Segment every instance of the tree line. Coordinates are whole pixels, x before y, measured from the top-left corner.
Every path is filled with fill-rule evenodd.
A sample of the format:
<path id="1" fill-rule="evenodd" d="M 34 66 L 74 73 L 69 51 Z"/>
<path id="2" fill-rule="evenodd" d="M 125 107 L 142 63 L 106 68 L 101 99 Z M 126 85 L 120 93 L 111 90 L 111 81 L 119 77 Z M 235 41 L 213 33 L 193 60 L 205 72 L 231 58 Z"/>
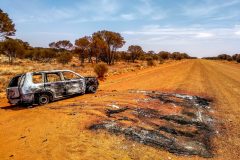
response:
<path id="1" fill-rule="evenodd" d="M 239 63 L 240 63 L 240 54 L 235 54 L 231 56 L 232 55 L 224 54 L 220 54 L 220 55 L 213 57 L 203 57 L 203 59 L 214 60 L 224 60 L 231 61 L 235 61 Z"/>
<path id="2" fill-rule="evenodd" d="M 51 42 L 48 48 L 35 47 L 31 47 L 28 42 L 25 42 L 19 39 L 14 39 L 10 37 L 15 35 L 16 30 L 14 24 L 7 14 L 0 9 L 0 54 L 5 54 L 8 58 L 10 63 L 14 63 L 13 62 L 15 58 L 24 58 L 36 61 L 46 62 L 50 62 L 55 59 L 59 62 L 65 64 L 72 60 L 72 56 L 77 56 L 82 66 L 86 60 L 90 63 L 95 63 L 104 62 L 109 65 L 113 65 L 117 61 L 122 60 L 128 62 L 133 62 L 133 63 L 137 60 L 157 60 L 161 62 L 168 59 L 180 60 L 183 59 L 194 58 L 185 53 L 175 52 L 172 53 L 164 51 L 157 53 L 153 51 L 144 52 L 141 46 L 137 45 L 130 45 L 126 51 L 119 51 L 119 49 L 123 47 L 126 42 L 120 33 L 104 30 L 98 31 L 94 33 L 90 36 L 86 36 L 76 39 L 74 43 L 72 43 L 68 40 L 60 40 L 55 42 Z"/>

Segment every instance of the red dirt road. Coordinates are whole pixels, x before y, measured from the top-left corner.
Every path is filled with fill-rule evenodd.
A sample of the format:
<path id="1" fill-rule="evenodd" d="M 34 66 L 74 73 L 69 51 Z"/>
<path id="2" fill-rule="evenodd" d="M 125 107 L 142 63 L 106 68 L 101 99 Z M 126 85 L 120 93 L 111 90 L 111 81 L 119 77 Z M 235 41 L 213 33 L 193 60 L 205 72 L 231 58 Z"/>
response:
<path id="1" fill-rule="evenodd" d="M 163 150 L 143 145 L 126 139 L 122 136 L 113 135 L 103 131 L 95 132 L 88 130 L 88 126 L 106 116 L 102 112 L 108 104 L 116 103 L 127 104 L 133 103 L 134 95 L 132 97 L 128 94 L 128 90 L 132 89 L 145 90 L 156 90 L 168 92 L 172 92 L 185 93 L 212 98 L 215 117 L 218 121 L 217 129 L 219 133 L 214 137 L 215 155 L 213 159 L 240 159 L 239 149 L 240 147 L 240 91 L 240 65 L 232 63 L 215 61 L 199 60 L 186 60 L 162 65 L 134 72 L 108 77 L 106 81 L 101 82 L 99 93 L 80 96 L 52 103 L 48 105 L 31 108 L 25 108 L 17 106 L 9 106 L 5 98 L 1 99 L 0 118 L 0 159 L 183 159 L 204 159 L 196 156 L 177 156 Z"/>

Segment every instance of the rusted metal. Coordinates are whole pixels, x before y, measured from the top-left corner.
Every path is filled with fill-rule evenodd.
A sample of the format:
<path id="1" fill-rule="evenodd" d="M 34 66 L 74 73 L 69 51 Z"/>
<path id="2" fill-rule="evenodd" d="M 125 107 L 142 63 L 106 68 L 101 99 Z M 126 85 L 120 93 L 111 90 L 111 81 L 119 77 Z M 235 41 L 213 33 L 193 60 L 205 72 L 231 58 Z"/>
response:
<path id="1" fill-rule="evenodd" d="M 24 74 L 18 75 L 12 78 L 7 89 L 7 96 L 9 103 L 14 104 L 29 104 L 38 103 L 39 99 L 37 98 L 42 95 L 46 95 L 40 99 L 46 101 L 46 97 L 49 98 L 48 101 L 52 101 L 63 98 L 69 96 L 77 94 L 94 93 L 97 89 L 99 84 L 97 79 L 94 77 L 84 77 L 79 74 L 74 72 L 70 70 L 54 70 L 50 71 L 28 72 Z M 51 81 L 48 78 L 49 75 L 55 75 L 58 79 Z M 70 79 L 65 76 L 65 74 L 72 74 L 75 78 Z M 39 76 L 38 82 L 33 82 L 33 76 Z"/>

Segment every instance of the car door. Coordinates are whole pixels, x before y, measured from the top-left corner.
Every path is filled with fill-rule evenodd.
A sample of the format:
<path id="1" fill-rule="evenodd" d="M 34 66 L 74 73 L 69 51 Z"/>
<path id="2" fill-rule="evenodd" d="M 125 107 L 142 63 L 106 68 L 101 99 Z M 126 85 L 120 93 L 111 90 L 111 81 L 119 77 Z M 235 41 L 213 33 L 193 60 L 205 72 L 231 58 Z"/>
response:
<path id="1" fill-rule="evenodd" d="M 66 94 L 69 95 L 77 94 L 82 93 L 86 92 L 85 91 L 84 78 L 73 72 L 67 71 L 63 71 L 62 74 L 65 81 Z"/>
<path id="2" fill-rule="evenodd" d="M 62 77 L 61 72 L 48 72 L 50 73 L 45 73 L 45 83 L 44 85 L 46 90 L 50 90 L 53 94 L 54 92 L 55 98 L 57 98 L 62 97 L 66 95 L 65 83 Z"/>
<path id="3" fill-rule="evenodd" d="M 10 99 L 15 99 L 20 98 L 20 88 L 21 88 L 20 84 L 22 84 L 19 82 L 22 82 L 25 76 L 26 75 L 20 75 L 13 77 L 11 80 L 7 89 L 7 97 Z"/>

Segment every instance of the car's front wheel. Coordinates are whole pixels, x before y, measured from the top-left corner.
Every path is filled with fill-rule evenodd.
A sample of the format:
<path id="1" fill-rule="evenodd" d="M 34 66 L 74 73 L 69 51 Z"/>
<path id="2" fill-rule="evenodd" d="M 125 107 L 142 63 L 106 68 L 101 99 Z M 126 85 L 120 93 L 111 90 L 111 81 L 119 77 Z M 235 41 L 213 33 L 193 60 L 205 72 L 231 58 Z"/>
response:
<path id="1" fill-rule="evenodd" d="M 38 104 L 40 105 L 44 105 L 49 103 L 50 102 L 50 98 L 49 95 L 45 94 L 40 94 L 42 95 L 39 95 L 37 99 L 38 99 Z"/>
<path id="2" fill-rule="evenodd" d="M 95 86 L 91 86 L 88 88 L 88 92 L 91 93 L 95 93 L 97 91 L 97 87 Z"/>

